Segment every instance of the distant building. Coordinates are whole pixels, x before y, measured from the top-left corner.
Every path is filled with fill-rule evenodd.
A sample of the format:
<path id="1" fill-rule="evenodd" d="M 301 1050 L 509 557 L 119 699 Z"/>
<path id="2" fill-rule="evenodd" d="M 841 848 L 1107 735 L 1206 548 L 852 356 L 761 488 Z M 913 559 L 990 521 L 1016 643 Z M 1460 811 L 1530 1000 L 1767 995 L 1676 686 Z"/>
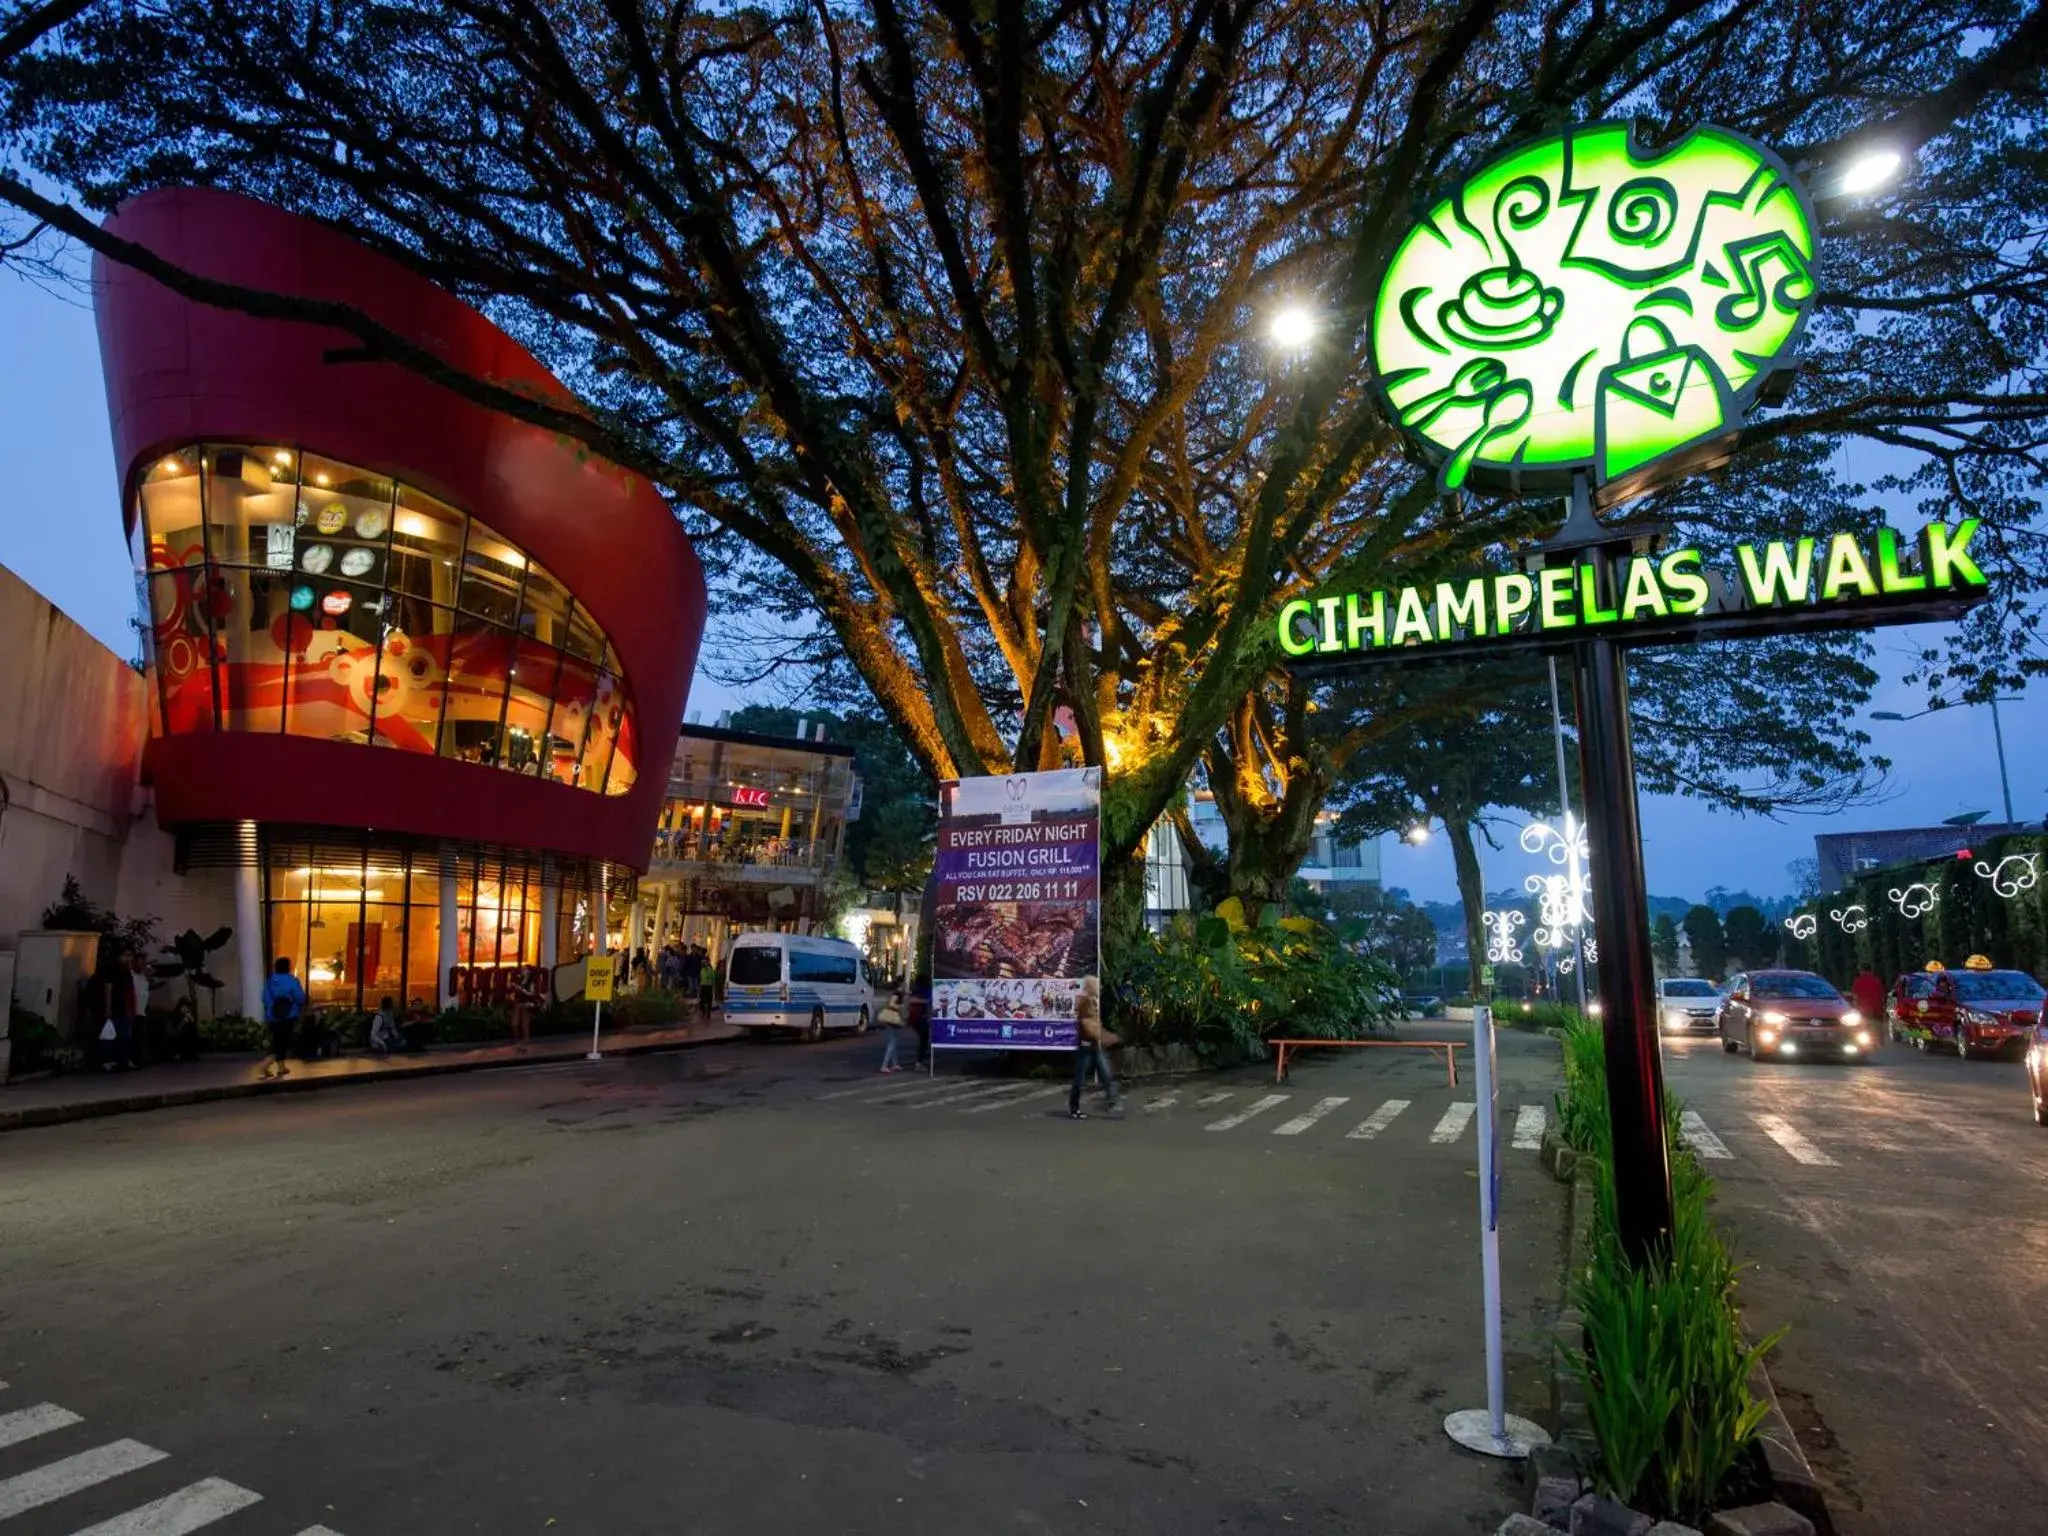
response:
<path id="1" fill-rule="evenodd" d="M 1307 856 L 1296 874 L 1324 896 L 1338 889 L 1377 885 L 1382 881 L 1379 839 L 1341 840 L 1334 835 L 1335 813 L 1320 812 Z M 1156 920 L 1194 906 L 1185 857 L 1176 832 L 1163 820 L 1149 832 L 1146 848 L 1148 915 Z M 1210 792 L 1198 789 L 1190 792 L 1190 823 L 1205 847 L 1217 855 L 1225 854 L 1228 844 L 1227 828 Z"/>
<path id="2" fill-rule="evenodd" d="M 1982 822 L 1968 827 L 1949 825 L 1816 835 L 1814 842 L 1821 891 L 1828 892 L 1843 888 L 1855 876 L 1873 870 L 1956 855 L 2000 835 L 2025 830 L 2016 824 Z"/>

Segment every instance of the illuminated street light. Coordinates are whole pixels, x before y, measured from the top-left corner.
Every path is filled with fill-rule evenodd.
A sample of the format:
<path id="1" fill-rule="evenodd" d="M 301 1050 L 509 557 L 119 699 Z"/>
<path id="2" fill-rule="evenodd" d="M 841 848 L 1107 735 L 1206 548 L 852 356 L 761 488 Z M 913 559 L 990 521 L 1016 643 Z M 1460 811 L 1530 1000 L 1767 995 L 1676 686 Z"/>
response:
<path id="1" fill-rule="evenodd" d="M 1866 152 L 1850 163 L 1842 174 L 1838 186 L 1843 195 L 1857 196 L 1876 191 L 1895 179 L 1905 160 L 1899 151 L 1889 148 L 1878 148 Z"/>
<path id="2" fill-rule="evenodd" d="M 1403 834 L 1403 840 L 1413 846 L 1420 846 L 1427 842 L 1430 835 L 1428 824 L 1424 822 L 1418 822 L 1407 829 Z"/>
<path id="3" fill-rule="evenodd" d="M 1288 350 L 1299 350 L 1306 347 L 1313 339 L 1317 328 L 1314 316 L 1304 306 L 1290 305 L 1273 313 L 1268 325 L 1269 338 L 1278 347 Z"/>

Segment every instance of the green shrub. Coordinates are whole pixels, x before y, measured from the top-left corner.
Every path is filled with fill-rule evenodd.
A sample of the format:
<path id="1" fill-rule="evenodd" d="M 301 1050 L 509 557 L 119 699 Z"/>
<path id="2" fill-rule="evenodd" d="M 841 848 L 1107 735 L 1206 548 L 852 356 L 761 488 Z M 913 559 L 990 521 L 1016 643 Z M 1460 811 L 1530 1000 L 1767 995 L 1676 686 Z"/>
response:
<path id="1" fill-rule="evenodd" d="M 1342 944 L 1328 926 L 1304 917 L 1281 917 L 1270 907 L 1248 923 L 1234 901 L 1226 901 L 1213 916 L 1175 918 L 1163 932 L 1139 935 L 1110 951 L 1113 963 L 1107 982 L 1110 1026 L 1127 1041 L 1142 1045 L 1185 1044 L 1212 1055 L 1260 1054 L 1269 1037 L 1356 1038 L 1398 1018 L 1393 969 Z"/>
<path id="2" fill-rule="evenodd" d="M 202 1052 L 234 1052 L 265 1051 L 270 1047 L 267 1027 L 261 1021 L 238 1014 L 227 1014 L 199 1019 L 197 1023 L 199 1047 Z"/>
<path id="3" fill-rule="evenodd" d="M 10 1001 L 9 1039 L 11 1043 L 11 1061 L 8 1071 L 15 1077 L 60 1066 L 57 1028 L 40 1015 Z"/>
<path id="4" fill-rule="evenodd" d="M 1683 1106 L 1667 1092 L 1666 1119 L 1675 1216 L 1669 1249 L 1641 1267 L 1631 1263 L 1616 1236 L 1611 1137 L 1601 1033 L 1592 1021 L 1576 1017 L 1563 1031 L 1566 1089 L 1558 1100 L 1560 1135 L 1591 1162 L 1597 1194 L 1588 1264 L 1572 1283 L 1572 1298 L 1585 1326 L 1585 1346 L 1570 1362 L 1587 1387 L 1588 1406 L 1602 1455 L 1594 1477 L 1603 1492 L 1652 1514 L 1700 1525 L 1756 1437 L 1767 1408 L 1748 1390 L 1751 1371 L 1782 1335 L 1751 1345 L 1742 1336 L 1736 1299 L 1738 1268 L 1711 1217 L 1712 1182 L 1676 1137 Z"/>

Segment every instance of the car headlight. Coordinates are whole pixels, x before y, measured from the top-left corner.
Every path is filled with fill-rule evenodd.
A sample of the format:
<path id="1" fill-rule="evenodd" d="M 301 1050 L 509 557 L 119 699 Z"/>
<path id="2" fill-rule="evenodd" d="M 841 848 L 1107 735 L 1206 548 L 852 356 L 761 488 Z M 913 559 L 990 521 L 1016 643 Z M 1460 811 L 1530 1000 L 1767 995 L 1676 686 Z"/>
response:
<path id="1" fill-rule="evenodd" d="M 1766 1024 L 1777 1026 L 1783 1026 L 1789 1022 L 1788 1016 L 1778 1011 L 1773 1010 L 1764 1012 L 1761 1016 L 1761 1021 Z"/>
<path id="2" fill-rule="evenodd" d="M 1665 1009 L 1663 1019 L 1665 1027 L 1671 1029 L 1684 1028 L 1687 1022 L 1687 1017 L 1682 1011 L 1675 1009 Z"/>
<path id="3" fill-rule="evenodd" d="M 1858 1011 L 1850 1010 L 1841 1015 L 1841 1022 L 1844 1026 L 1852 1028 L 1862 1025 L 1863 1020 L 1862 1015 Z"/>
<path id="4" fill-rule="evenodd" d="M 1771 1045 L 1776 1038 L 1774 1032 L 1768 1029 L 1758 1031 L 1757 1039 L 1760 1044 L 1767 1047 Z"/>

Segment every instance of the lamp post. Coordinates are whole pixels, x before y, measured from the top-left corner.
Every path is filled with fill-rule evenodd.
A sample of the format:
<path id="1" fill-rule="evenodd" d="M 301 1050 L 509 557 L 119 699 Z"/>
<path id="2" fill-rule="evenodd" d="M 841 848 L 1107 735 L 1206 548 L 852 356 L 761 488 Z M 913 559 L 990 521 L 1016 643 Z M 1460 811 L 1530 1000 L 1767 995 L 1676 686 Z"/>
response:
<path id="1" fill-rule="evenodd" d="M 1553 654 L 1547 658 L 1553 719 L 1553 733 L 1561 819 L 1569 825 L 1571 816 L 1561 712 L 1557 657 Z M 1585 971 L 1583 963 L 1575 963 L 1572 969 L 1578 1006 L 1581 1013 L 1586 1012 L 1587 1002 Z M 1583 955 L 1578 948 L 1580 932 L 1575 928 L 1573 938 L 1575 954 Z"/>
<path id="2" fill-rule="evenodd" d="M 1990 707 L 2001 788 L 2005 821 L 2008 826 L 2014 824 L 2014 814 L 1998 704 L 2023 702 L 2019 697 L 2000 697 L 1995 695 L 1983 701 Z M 1905 722 L 1942 711 L 1953 706 L 1946 700 L 1937 700 L 1927 708 L 1910 714 L 1888 711 L 1873 711 L 1870 719 L 1891 722 Z"/>

